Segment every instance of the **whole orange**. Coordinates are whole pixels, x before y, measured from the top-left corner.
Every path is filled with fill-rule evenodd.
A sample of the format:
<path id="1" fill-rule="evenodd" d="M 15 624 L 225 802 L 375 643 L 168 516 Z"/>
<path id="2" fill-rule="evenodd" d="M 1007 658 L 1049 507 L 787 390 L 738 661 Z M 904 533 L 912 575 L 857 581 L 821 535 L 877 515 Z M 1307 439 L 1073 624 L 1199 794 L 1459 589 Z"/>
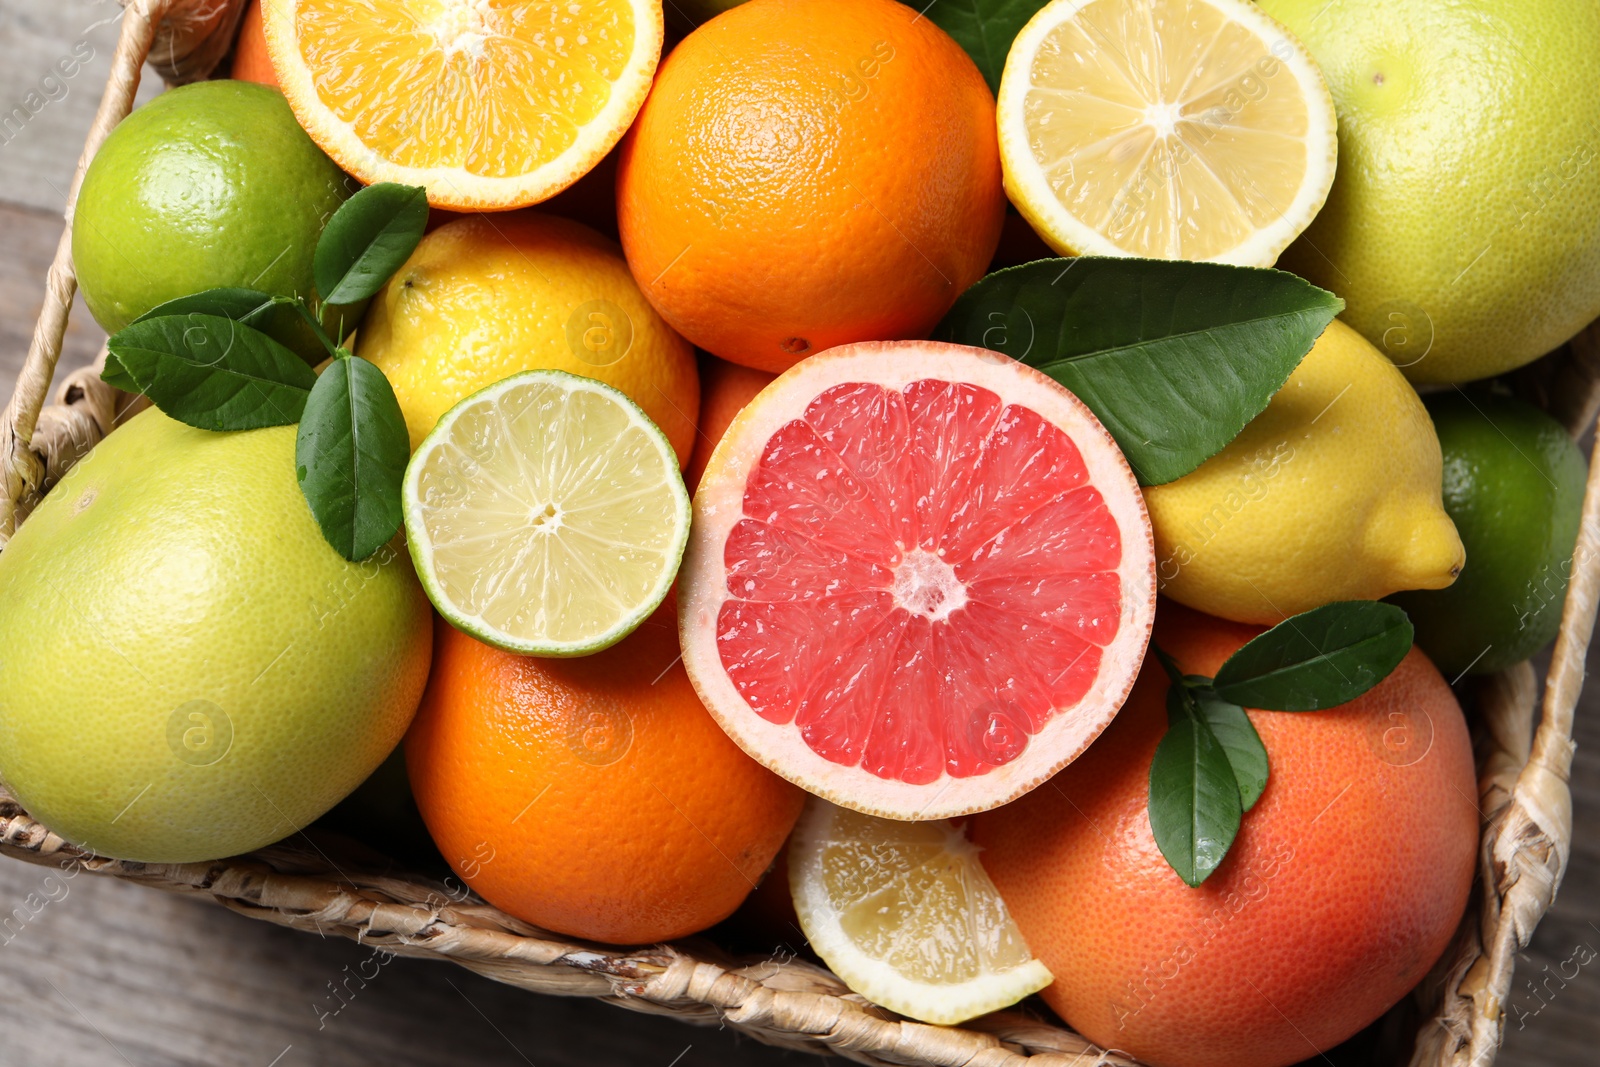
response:
<path id="1" fill-rule="evenodd" d="M 1473 878 L 1478 822 L 1471 745 L 1461 711 L 1444 679 L 1415 648 L 1388 679 L 1346 706 L 1313 713 L 1248 712 L 1270 756 L 1270 779 L 1221 866 L 1199 888 L 1186 887 L 1157 850 L 1147 816 L 1150 760 L 1166 727 L 1164 671 L 1150 658 L 1127 704 L 1100 739 L 1049 783 L 1007 807 L 973 818 L 973 838 L 984 850 L 983 861 L 1034 952 L 1057 978 L 1041 995 L 1065 1020 L 1090 1039 L 1161 1067 L 1278 1067 L 1311 1057 L 1361 1030 L 1406 994 L 1441 955 L 1463 914 Z M 1259 629 L 1213 619 L 1163 601 L 1153 639 L 1188 672 L 1209 675 Z"/>
<path id="2" fill-rule="evenodd" d="M 278 81 L 267 50 L 261 10 L 261 0 L 252 0 L 242 17 L 234 51 L 231 72 L 231 78 L 278 87 Z"/>
<path id="3" fill-rule="evenodd" d="M 981 277 L 997 245 L 1005 206 L 992 95 L 970 57 L 933 22 L 897 0 L 751 0 L 710 20 L 683 40 L 661 64 L 649 97 L 621 148 L 617 189 L 619 230 L 628 260 L 645 294 L 670 324 L 697 345 L 733 362 L 777 373 L 811 353 L 847 342 L 925 337 L 961 292 Z"/>
<path id="4" fill-rule="evenodd" d="M 686 484 L 692 494 L 696 489 L 712 453 L 732 420 L 775 376 L 770 373 L 731 363 L 705 353 L 699 353 L 701 398 L 694 449 L 684 474 Z"/>
<path id="5" fill-rule="evenodd" d="M 439 851 L 475 892 L 507 913 L 548 930 L 601 942 L 638 945 L 674 938 L 704 929 L 732 913 L 760 879 L 788 835 L 804 803 L 802 792 L 750 759 L 724 734 L 698 700 L 680 663 L 671 601 L 625 641 L 595 655 L 569 660 L 526 658 L 494 649 L 442 623 L 436 627 L 435 661 L 426 694 L 406 741 L 406 761 L 417 804 Z"/>

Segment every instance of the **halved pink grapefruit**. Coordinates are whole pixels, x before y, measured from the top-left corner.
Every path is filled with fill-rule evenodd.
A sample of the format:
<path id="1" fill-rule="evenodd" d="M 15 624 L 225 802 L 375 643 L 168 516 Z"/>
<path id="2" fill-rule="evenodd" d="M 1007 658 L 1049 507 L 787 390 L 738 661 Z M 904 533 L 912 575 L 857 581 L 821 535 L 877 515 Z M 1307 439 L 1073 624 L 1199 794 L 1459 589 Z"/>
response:
<path id="1" fill-rule="evenodd" d="M 704 703 L 738 744 L 766 766 L 817 795 L 858 811 L 904 820 L 950 818 L 999 806 L 1039 784 L 1082 752 L 1122 707 L 1143 659 L 1155 610 L 1154 549 L 1142 494 L 1122 454 L 1097 418 L 1071 393 L 1036 370 L 992 352 L 946 344 L 912 341 L 843 345 L 800 362 L 765 388 L 734 420 L 713 453 L 695 498 L 691 540 L 680 577 L 680 628 L 685 666 Z"/>

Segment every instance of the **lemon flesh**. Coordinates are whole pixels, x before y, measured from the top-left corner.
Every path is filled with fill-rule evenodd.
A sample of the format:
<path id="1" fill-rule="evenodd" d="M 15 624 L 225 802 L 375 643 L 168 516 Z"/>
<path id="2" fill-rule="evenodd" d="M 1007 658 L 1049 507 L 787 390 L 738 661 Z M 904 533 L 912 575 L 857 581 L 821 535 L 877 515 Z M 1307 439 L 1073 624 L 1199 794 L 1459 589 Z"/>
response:
<path id="1" fill-rule="evenodd" d="M 1336 143 L 1333 104 L 1319 71 L 1292 35 L 1243 0 L 1056 0 L 1040 10 L 1013 42 L 997 99 L 1006 189 L 1021 213 L 1058 252 L 1202 260 L 1266 267 L 1310 223 L 1326 197 L 1335 169 Z"/>
<path id="2" fill-rule="evenodd" d="M 447 413 L 413 456 L 406 473 L 403 497 L 408 542 L 426 591 L 440 613 L 456 627 L 492 645 L 517 653 L 550 656 L 584 655 L 610 646 L 631 632 L 662 602 L 674 579 L 689 535 L 689 500 L 671 445 L 636 405 L 610 386 L 559 371 L 531 371 L 512 376 L 469 397 Z"/>
<path id="3" fill-rule="evenodd" d="M 1400 590 L 1445 588 L 1458 576 L 1466 558 L 1460 537 L 1443 504 L 1441 445 L 1421 399 L 1395 366 L 1349 326 L 1335 319 L 1267 407 L 1224 450 L 1181 479 L 1144 490 L 1157 549 L 1157 579 L 1162 593 L 1198 610 L 1235 621 L 1267 624 L 1336 600 L 1378 599 Z"/>
<path id="4" fill-rule="evenodd" d="M 911 823 L 878 818 L 843 809 L 813 797 L 795 832 L 788 857 L 791 886 L 797 914 L 809 944 L 850 989 L 905 1016 L 935 1024 L 954 1024 L 1009 1005 L 1050 984 L 1052 976 L 1030 951 L 963 831 L 947 821 Z"/>

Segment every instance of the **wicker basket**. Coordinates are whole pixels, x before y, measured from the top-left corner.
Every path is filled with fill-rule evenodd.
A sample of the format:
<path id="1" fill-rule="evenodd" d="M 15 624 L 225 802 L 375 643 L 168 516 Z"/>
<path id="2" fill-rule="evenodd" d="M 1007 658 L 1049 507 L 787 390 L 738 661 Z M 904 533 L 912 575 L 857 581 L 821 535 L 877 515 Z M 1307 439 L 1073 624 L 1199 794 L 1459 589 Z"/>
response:
<path id="1" fill-rule="evenodd" d="M 361 858 L 281 845 L 225 861 L 177 865 L 125 863 L 83 853 L 34 821 L 10 798 L 0 793 L 0 851 L 27 862 L 64 864 L 173 891 L 206 896 L 243 915 L 322 934 L 336 933 L 404 955 L 444 958 L 494 979 L 541 993 L 602 998 L 631 1009 L 732 1027 L 769 1044 L 842 1055 L 865 1063 L 1003 1067 L 1134 1063 L 1097 1048 L 1041 1012 L 1003 1011 L 955 1028 L 929 1026 L 900 1018 L 861 999 L 823 969 L 795 958 L 738 958 L 701 939 L 627 950 L 577 942 L 534 928 L 429 878 L 366 873 Z M 1488 1065 L 1498 1049 L 1516 954 L 1551 903 L 1568 861 L 1571 833 L 1570 774 L 1572 723 L 1600 591 L 1600 465 L 1592 463 L 1571 580 L 1536 733 L 1533 718 L 1539 695 L 1534 669 L 1525 663 L 1485 680 L 1474 692 L 1483 819 L 1478 885 L 1456 938 L 1432 974 L 1387 1020 L 1413 1065 Z M 227 55 L 239 21 L 243 0 L 122 0 L 127 9 L 110 77 L 78 165 L 65 215 L 68 224 L 49 272 L 46 298 L 18 384 L 0 420 L 0 549 L 42 496 L 80 456 L 144 401 L 110 389 L 92 368 L 69 375 L 45 405 L 76 286 L 69 245 L 73 206 L 85 167 L 112 127 L 129 112 L 147 58 L 172 85 L 205 77 Z M 1600 329 L 1599 323 L 1558 353 L 1513 376 L 1518 387 L 1580 434 L 1600 408 Z"/>

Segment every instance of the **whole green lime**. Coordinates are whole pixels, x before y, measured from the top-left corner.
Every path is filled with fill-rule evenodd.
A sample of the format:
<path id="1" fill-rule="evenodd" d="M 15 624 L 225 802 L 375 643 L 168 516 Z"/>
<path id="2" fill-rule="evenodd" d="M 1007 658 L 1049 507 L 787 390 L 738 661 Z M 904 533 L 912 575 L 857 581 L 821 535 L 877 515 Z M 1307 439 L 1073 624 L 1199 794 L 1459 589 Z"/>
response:
<path id="1" fill-rule="evenodd" d="M 1435 393 L 1425 398 L 1443 453 L 1443 500 L 1466 548 L 1466 564 L 1456 583 L 1442 590 L 1401 593 L 1391 598 L 1408 612 L 1416 628 L 1416 641 L 1449 679 L 1467 671 L 1485 673 L 1503 669 L 1540 651 L 1557 634 L 1580 520 L 1587 470 L 1584 458 L 1564 428 L 1541 410 L 1515 397 L 1476 388 Z"/>
<path id="2" fill-rule="evenodd" d="M 192 429 L 150 409 L 116 430 L 71 471 L 23 524 L 0 557 L 0 778 L 31 814 L 65 838 L 103 855 L 157 863 L 209 860 L 261 847 L 305 826 L 357 787 L 398 744 L 421 698 L 431 658 L 431 611 L 404 549 L 389 545 L 364 563 L 349 563 L 325 542 L 296 482 L 294 426 L 224 434 Z"/>
<path id="3" fill-rule="evenodd" d="M 103 328 L 113 333 L 165 301 L 216 287 L 248 287 L 273 295 L 299 295 L 314 299 L 313 256 L 317 239 L 331 214 L 360 186 L 333 163 L 299 126 L 283 95 L 274 88 L 247 82 L 220 80 L 193 84 L 165 92 L 124 119 L 101 146 L 85 175 L 74 215 L 73 254 L 78 280 L 91 313 Z M 362 307 L 319 308 L 319 317 L 328 332 L 354 329 Z M 325 354 L 307 325 L 294 347 L 316 361 Z"/>
<path id="4" fill-rule="evenodd" d="M 1334 98 L 1338 121 L 1338 172 L 1324 209 L 1278 264 L 1338 293 L 1347 302 L 1344 318 L 1389 354 L 1414 382 L 1457 382 L 1495 375 L 1552 351 L 1600 314 L 1600 94 L 1600 3 L 1553 0 L 1260 0 L 1260 6 L 1297 35 L 1320 65 Z"/>

